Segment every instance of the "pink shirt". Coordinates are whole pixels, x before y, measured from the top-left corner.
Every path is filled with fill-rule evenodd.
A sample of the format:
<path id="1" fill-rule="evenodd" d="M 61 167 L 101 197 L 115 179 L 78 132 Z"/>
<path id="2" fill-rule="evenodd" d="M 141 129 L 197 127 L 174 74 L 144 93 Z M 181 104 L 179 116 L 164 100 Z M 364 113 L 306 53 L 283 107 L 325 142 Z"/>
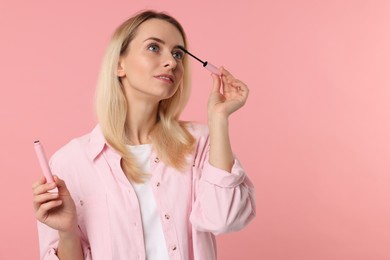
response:
<path id="1" fill-rule="evenodd" d="M 191 124 L 189 130 L 196 139 L 195 151 L 189 159 L 191 163 L 186 171 L 181 172 L 164 164 L 153 151 L 150 160 L 152 177 L 150 181 L 153 187 L 153 191 L 161 221 L 170 259 L 193 260 L 212 260 L 217 258 L 215 235 L 241 230 L 256 214 L 254 187 L 236 158 L 231 173 L 214 167 L 208 163 L 209 149 L 209 136 L 207 127 L 199 124 Z M 98 125 L 91 133 L 73 140 L 54 154 L 50 164 L 53 173 L 64 179 L 76 205 L 79 227 L 85 259 L 106 260 L 145 259 L 145 250 L 140 209 L 136 193 L 121 169 L 119 155 L 107 145 Z M 57 259 L 56 250 L 58 243 L 58 232 L 39 222 L 38 223 L 41 259 Z"/>

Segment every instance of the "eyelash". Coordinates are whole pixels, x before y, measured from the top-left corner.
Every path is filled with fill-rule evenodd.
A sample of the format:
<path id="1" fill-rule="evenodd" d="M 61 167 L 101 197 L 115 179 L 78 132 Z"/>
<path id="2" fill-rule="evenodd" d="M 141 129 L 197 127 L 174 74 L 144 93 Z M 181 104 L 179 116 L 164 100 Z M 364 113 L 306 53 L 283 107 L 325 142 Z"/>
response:
<path id="1" fill-rule="evenodd" d="M 158 44 L 154 43 L 148 45 L 147 49 L 153 52 L 158 52 L 160 50 L 160 46 Z M 184 57 L 184 53 L 181 51 L 174 51 L 172 54 L 174 58 L 181 61 Z M 157 50 L 153 50 L 150 48 L 157 48 Z M 177 54 L 181 55 L 179 56 L 181 57 L 176 57 Z"/>

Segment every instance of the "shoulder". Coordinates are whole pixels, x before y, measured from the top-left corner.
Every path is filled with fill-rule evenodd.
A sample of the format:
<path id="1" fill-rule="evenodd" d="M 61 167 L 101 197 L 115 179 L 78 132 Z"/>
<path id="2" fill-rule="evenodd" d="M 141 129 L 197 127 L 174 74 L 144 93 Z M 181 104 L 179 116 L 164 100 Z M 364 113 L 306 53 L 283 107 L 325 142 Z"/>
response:
<path id="1" fill-rule="evenodd" d="M 55 174 L 61 172 L 66 169 L 68 170 L 74 167 L 84 161 L 88 159 L 88 147 L 90 142 L 91 136 L 91 132 L 82 136 L 73 139 L 56 151 L 52 156 L 50 160 L 50 166 L 53 170 Z"/>
<path id="2" fill-rule="evenodd" d="M 205 124 L 200 123 L 196 122 L 187 122 L 186 125 L 187 129 L 195 139 L 199 140 L 200 139 L 208 139 L 209 133 L 209 129 L 207 125 Z"/>
<path id="3" fill-rule="evenodd" d="M 199 153 L 203 154 L 203 150 L 204 151 L 208 150 L 210 145 L 209 130 L 208 126 L 205 124 L 194 122 L 190 122 L 188 123 L 187 124 L 187 129 L 195 139 L 194 148 L 195 154 L 199 154 Z"/>

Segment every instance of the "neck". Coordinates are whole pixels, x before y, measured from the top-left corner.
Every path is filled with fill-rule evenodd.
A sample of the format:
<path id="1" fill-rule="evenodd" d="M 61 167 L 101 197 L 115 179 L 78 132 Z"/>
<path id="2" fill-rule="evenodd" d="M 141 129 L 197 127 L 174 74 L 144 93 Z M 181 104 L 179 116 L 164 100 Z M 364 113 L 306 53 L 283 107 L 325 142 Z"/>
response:
<path id="1" fill-rule="evenodd" d="M 126 125 L 127 129 L 127 137 L 130 143 L 128 144 L 134 145 L 150 143 L 150 133 L 155 125 L 157 121 L 158 105 L 160 104 L 155 102 L 153 103 L 146 100 L 128 99 L 128 106 L 127 121 Z"/>

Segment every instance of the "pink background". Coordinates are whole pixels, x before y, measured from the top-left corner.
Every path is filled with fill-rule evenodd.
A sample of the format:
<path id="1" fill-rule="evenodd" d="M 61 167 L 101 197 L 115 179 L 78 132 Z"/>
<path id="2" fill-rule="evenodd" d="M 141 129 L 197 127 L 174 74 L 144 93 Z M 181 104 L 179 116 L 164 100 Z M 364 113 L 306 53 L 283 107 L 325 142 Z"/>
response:
<path id="1" fill-rule="evenodd" d="M 188 33 L 192 52 L 217 65 L 224 65 L 251 88 L 248 104 L 231 118 L 231 134 L 234 150 L 245 166 L 257 189 L 257 203 L 258 213 L 256 219 L 243 231 L 218 237 L 219 259 L 310 260 L 371 259 L 375 260 L 390 259 L 390 0 L 294 1 L 287 0 L 230 2 L 226 1 L 153 1 L 17 1 L 0 2 L 0 89 L 0 106 L 2 147 L 0 151 L 0 196 L 2 208 L 0 218 L 0 259 L 38 259 L 37 231 L 32 208 L 31 186 L 41 173 L 31 143 L 37 138 L 41 139 L 49 156 L 72 138 L 88 132 L 96 123 L 93 107 L 93 97 L 100 63 L 110 35 L 118 24 L 139 9 L 150 8 L 167 11 L 181 21 Z M 183 118 L 206 122 L 206 103 L 211 84 L 209 73 L 193 62 L 193 95 Z"/>

